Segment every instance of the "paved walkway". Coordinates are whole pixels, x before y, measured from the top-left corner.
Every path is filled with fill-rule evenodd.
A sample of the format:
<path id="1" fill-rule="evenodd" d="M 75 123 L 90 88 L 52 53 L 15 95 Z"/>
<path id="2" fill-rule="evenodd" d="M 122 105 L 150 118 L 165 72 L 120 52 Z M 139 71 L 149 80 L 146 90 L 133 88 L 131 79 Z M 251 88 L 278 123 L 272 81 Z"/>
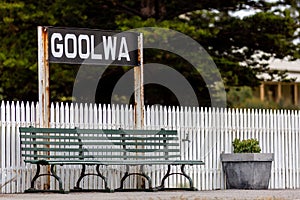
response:
<path id="1" fill-rule="evenodd" d="M 126 192 L 104 193 L 97 193 L 93 192 L 89 193 L 71 193 L 67 194 L 45 193 L 19 194 L 0 194 L 0 199 L 17 200 L 103 200 L 117 200 L 121 199 L 128 200 L 190 200 L 293 200 L 300 199 L 300 190 L 216 190 L 214 191 L 199 191 L 193 192 L 171 191 L 165 192 Z"/>

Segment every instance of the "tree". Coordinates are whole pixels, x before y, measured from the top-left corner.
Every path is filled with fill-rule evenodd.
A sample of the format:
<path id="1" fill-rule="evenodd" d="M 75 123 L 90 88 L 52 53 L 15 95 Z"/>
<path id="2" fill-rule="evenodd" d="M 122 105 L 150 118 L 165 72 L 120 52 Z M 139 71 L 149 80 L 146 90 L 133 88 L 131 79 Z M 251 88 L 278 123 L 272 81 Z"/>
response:
<path id="1" fill-rule="evenodd" d="M 256 75 L 267 70 L 265 61 L 272 57 L 281 58 L 288 57 L 292 59 L 299 58 L 299 46 L 293 42 L 299 37 L 299 10 L 300 6 L 298 1 L 283 1 L 271 3 L 267 1 L 221 1 L 202 1 L 197 3 L 191 1 L 169 2 L 158 2 L 150 0 L 141 5 L 148 5 L 147 10 L 152 10 L 152 16 L 155 20 L 147 18 L 149 11 L 145 14 L 141 12 L 138 18 L 132 13 L 128 20 L 123 16 L 117 21 L 123 29 L 141 26 L 161 26 L 178 30 L 196 39 L 210 53 L 220 70 L 226 84 L 235 86 L 239 85 L 256 86 L 259 82 Z M 256 12 L 255 14 L 241 18 L 233 14 L 241 10 L 251 10 Z M 162 9 L 162 11 L 156 9 L 157 3 Z M 171 10 L 171 8 L 184 8 L 180 9 Z M 142 6 L 141 10 L 146 10 Z"/>
<path id="2" fill-rule="evenodd" d="M 287 57 L 291 59 L 299 58 L 299 44 L 293 42 L 299 37 L 299 0 L 285 0 L 276 2 L 270 1 L 236 0 L 223 1 L 213 0 L 205 0 L 197 2 L 190 0 L 181 1 L 151 0 L 132 1 L 102 0 L 81 1 L 77 0 L 57 0 L 52 2 L 36 1 L 28 1 L 16 1 L 12 3 L 0 0 L 0 35 L 2 39 L 0 46 L 0 98 L 10 100 L 37 100 L 37 48 L 36 29 L 37 25 L 80 27 L 127 30 L 133 28 L 148 26 L 155 26 L 164 27 L 176 30 L 188 35 L 199 42 L 211 55 L 219 69 L 226 87 L 235 86 L 257 86 L 260 80 L 255 75 L 268 70 L 265 63 L 270 57 L 281 58 Z M 69 100 L 72 93 L 73 82 L 77 72 L 78 66 L 62 65 L 51 65 L 51 101 Z M 190 82 L 197 94 L 200 102 L 202 97 L 209 98 L 201 77 L 192 75 L 196 73 L 190 73 L 188 64 L 167 52 L 148 51 L 145 60 L 149 62 L 165 63 L 170 66 L 177 66 L 177 70 L 184 74 Z M 111 67 L 106 73 L 107 77 L 104 82 L 112 88 L 105 88 L 110 92 L 117 81 L 128 69 Z M 251 15 L 241 18 L 234 14 L 241 10 L 254 12 Z M 99 102 L 106 103 L 110 100 L 108 91 L 104 99 L 98 98 Z M 157 93 L 160 89 L 153 88 L 148 91 Z M 209 106 L 209 102 L 205 101 L 200 104 Z M 114 77 L 115 72 L 120 75 Z M 163 104 L 170 104 L 166 100 Z M 152 95 L 147 95 L 150 99 Z"/>
<path id="3" fill-rule="evenodd" d="M 0 0 L 0 36 L 1 40 L 0 47 L 0 72 L 1 76 L 0 83 L 0 99 L 13 100 L 36 101 L 38 98 L 38 85 L 37 62 L 37 26 L 41 25 L 50 26 L 88 27 L 108 29 L 115 29 L 114 20 L 109 20 L 107 24 L 103 22 L 109 17 L 109 10 L 102 9 L 101 15 L 94 7 L 101 8 L 101 3 L 96 1 L 84 3 L 78 0 L 59 0 L 51 2 L 47 1 L 34 1 L 30 0 L 24 1 L 16 1 L 13 3 Z M 51 100 L 55 101 L 70 100 L 72 93 L 72 87 L 79 66 L 50 64 L 50 82 Z M 105 16 L 103 20 L 102 15 Z"/>

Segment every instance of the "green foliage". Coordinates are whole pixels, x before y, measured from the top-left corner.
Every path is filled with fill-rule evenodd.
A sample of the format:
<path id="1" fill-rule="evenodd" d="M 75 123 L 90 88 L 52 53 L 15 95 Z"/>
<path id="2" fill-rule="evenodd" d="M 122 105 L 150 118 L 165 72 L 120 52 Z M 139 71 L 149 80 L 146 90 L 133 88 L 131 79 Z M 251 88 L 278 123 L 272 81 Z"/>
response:
<path id="1" fill-rule="evenodd" d="M 247 100 L 248 99 L 253 97 L 252 90 L 250 87 L 245 86 L 243 87 L 230 87 L 228 88 L 227 97 L 227 102 L 229 107 L 238 107 L 244 104 Z"/>
<path id="2" fill-rule="evenodd" d="M 300 108 L 299 106 L 285 103 L 281 101 L 278 103 L 273 101 L 267 100 L 262 101 L 258 98 L 252 97 L 245 100 L 245 101 L 238 104 L 233 104 L 232 107 L 239 108 L 248 108 L 265 109 L 282 109 L 295 110 L 299 110 Z"/>
<path id="3" fill-rule="evenodd" d="M 41 25 L 48 26 L 86 27 L 93 28 L 111 29 L 116 27 L 109 22 L 103 23 L 109 16 L 109 11 L 104 9 L 100 12 L 95 10 L 97 5 L 99 10 L 99 1 L 95 2 L 89 1 L 85 3 L 79 0 L 58 0 L 49 2 L 28 0 L 28 1 L 19 0 L 12 2 L 0 0 L 0 36 L 1 40 L 0 47 L 0 99 L 12 100 L 35 101 L 38 99 L 38 82 L 37 59 L 37 26 Z M 72 93 L 72 89 L 78 68 L 79 66 L 59 64 L 50 64 L 50 81 L 51 101 L 67 101 L 71 99 Z M 115 21 L 113 19 L 108 21 Z"/>
<path id="4" fill-rule="evenodd" d="M 295 32 L 299 27 L 299 4 L 296 0 L 275 2 L 243 0 L 239 1 L 230 0 L 222 1 L 195 1 L 191 0 L 179 1 L 172 0 L 168 1 L 151 0 L 139 1 L 91 0 L 87 1 L 77 0 L 60 0 L 48 1 L 18 0 L 12 1 L 0 0 L 0 36 L 1 40 L 0 47 L 0 99 L 13 100 L 31 100 L 36 101 L 38 97 L 37 52 L 37 33 L 36 29 L 38 25 L 94 28 L 110 30 L 127 30 L 133 28 L 151 26 L 170 28 L 181 32 L 193 38 L 210 54 L 217 66 L 227 87 L 244 86 L 256 87 L 259 83 L 256 75 L 267 70 L 262 61 L 272 57 L 282 58 L 288 56 L 293 59 L 300 57 L 299 45 L 292 42 L 300 35 Z M 196 92 L 199 100 L 205 105 L 209 104 L 209 95 L 205 83 L 197 73 L 191 69 L 187 62 L 167 52 L 156 52 L 148 49 L 144 54 L 146 63 L 152 62 L 161 63 L 173 67 L 185 76 Z M 52 101 L 71 100 L 72 89 L 78 66 L 50 64 L 50 88 Z M 108 75 L 105 80 L 106 92 L 103 98 L 110 100 L 110 92 L 120 77 L 129 70 L 122 68 L 111 68 L 104 74 Z M 242 19 L 231 14 L 244 9 L 258 11 L 254 14 Z M 264 52 L 263 56 L 254 58 L 253 53 Z M 151 89 L 156 95 L 149 94 L 148 97 L 158 96 L 157 90 Z M 145 40 L 155 40 L 155 38 L 145 38 Z"/>
<path id="5" fill-rule="evenodd" d="M 266 100 L 262 101 L 258 98 L 253 96 L 253 92 L 251 88 L 246 86 L 242 87 L 228 87 L 227 96 L 227 106 L 233 108 L 245 108 L 266 109 L 284 109 L 295 110 L 300 109 L 300 107 L 291 103 L 286 102 L 282 100 L 278 101 L 280 102 L 275 102 L 271 100 Z"/>
<path id="6" fill-rule="evenodd" d="M 277 109 L 286 108 L 285 106 L 281 106 L 281 105 L 273 101 L 269 101 L 265 100 L 266 101 L 261 101 L 260 99 L 255 97 L 250 97 L 252 98 L 246 98 L 244 102 L 240 102 L 236 104 L 232 104 L 232 107 L 239 108 L 249 108 L 266 109 Z"/>
<path id="7" fill-rule="evenodd" d="M 257 139 L 253 139 L 241 140 L 236 138 L 233 142 L 234 153 L 260 153 L 261 151 L 261 149 L 259 145 L 259 141 Z"/>

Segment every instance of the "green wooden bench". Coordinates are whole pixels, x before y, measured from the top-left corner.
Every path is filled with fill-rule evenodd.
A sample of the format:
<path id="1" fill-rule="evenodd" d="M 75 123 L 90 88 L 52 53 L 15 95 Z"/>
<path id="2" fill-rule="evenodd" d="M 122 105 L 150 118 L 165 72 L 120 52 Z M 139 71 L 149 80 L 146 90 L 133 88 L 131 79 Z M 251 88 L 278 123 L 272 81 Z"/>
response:
<path id="1" fill-rule="evenodd" d="M 180 145 L 176 130 L 127 130 L 119 129 L 115 130 L 111 129 L 82 129 L 46 128 L 20 127 L 21 151 L 24 158 L 24 162 L 37 165 L 37 170 L 35 175 L 31 181 L 31 187 L 24 192 L 42 192 L 39 190 L 35 189 L 35 181 L 42 176 L 52 176 L 59 182 L 59 188 L 58 192 L 64 193 L 63 184 L 61 178 L 56 174 L 55 166 L 60 165 L 82 165 L 81 173 L 75 185 L 74 191 L 85 191 L 86 189 L 80 188 L 80 184 L 84 177 L 89 176 L 98 176 L 104 181 L 104 188 L 96 191 L 125 191 L 129 189 L 124 189 L 124 182 L 130 176 L 141 176 L 148 182 L 149 188 L 143 190 L 148 190 L 152 191 L 170 189 L 165 187 L 165 181 L 170 176 L 176 174 L 186 177 L 189 182 L 189 188 L 171 188 L 175 189 L 196 190 L 191 179 L 185 171 L 185 165 L 203 165 L 204 163 L 199 160 L 180 160 Z M 124 166 L 125 170 L 120 182 L 120 187 L 114 190 L 108 188 L 107 178 L 101 172 L 100 167 L 109 165 Z M 163 177 L 159 186 L 152 188 L 152 180 L 144 171 L 145 165 L 166 165 L 168 168 L 166 173 Z M 171 166 L 177 166 L 181 167 L 181 172 L 171 173 Z M 95 173 L 90 173 L 86 172 L 87 166 L 95 166 Z M 49 166 L 50 169 L 48 173 L 41 173 L 41 166 Z M 138 167 L 139 171 L 129 172 L 132 166 Z M 41 190 L 45 192 L 50 190 Z"/>

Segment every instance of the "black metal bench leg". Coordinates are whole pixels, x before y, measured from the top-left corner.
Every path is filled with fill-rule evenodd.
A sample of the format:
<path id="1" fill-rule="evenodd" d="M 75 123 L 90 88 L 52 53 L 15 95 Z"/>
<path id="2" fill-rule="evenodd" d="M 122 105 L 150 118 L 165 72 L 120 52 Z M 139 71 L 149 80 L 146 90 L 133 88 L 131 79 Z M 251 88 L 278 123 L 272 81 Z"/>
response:
<path id="1" fill-rule="evenodd" d="M 185 165 L 183 165 L 185 164 L 181 165 L 181 173 L 170 173 L 171 169 L 171 165 L 168 165 L 168 169 L 166 173 L 162 179 L 161 182 L 160 186 L 156 187 L 157 190 L 163 190 L 167 189 L 165 187 L 165 181 L 169 176 L 178 174 L 179 175 L 183 176 L 188 179 L 190 187 L 188 188 L 173 188 L 176 189 L 183 189 L 195 191 L 198 190 L 193 186 L 193 182 L 190 176 L 188 176 L 185 172 Z"/>
<path id="2" fill-rule="evenodd" d="M 27 192 L 31 192 L 37 190 L 34 188 L 35 182 L 37 179 L 38 178 L 41 176 L 40 173 L 40 166 L 41 165 L 37 164 L 37 170 L 34 177 L 32 178 L 31 183 L 31 187 L 28 189 L 24 191 Z"/>
<path id="3" fill-rule="evenodd" d="M 149 190 L 153 190 L 152 185 L 152 181 L 150 177 L 150 176 L 147 175 L 144 171 L 144 165 L 141 165 L 140 168 L 140 173 L 136 173 L 136 175 L 139 175 L 145 178 L 148 182 L 149 186 Z"/>
<path id="4" fill-rule="evenodd" d="M 97 176 L 101 177 L 104 182 L 105 189 L 110 191 L 111 190 L 108 186 L 107 179 L 105 176 L 104 177 L 100 171 L 100 165 L 98 165 L 96 166 Z"/>
<path id="5" fill-rule="evenodd" d="M 129 166 L 126 166 L 126 171 L 122 178 L 121 177 L 120 183 L 120 187 L 116 189 L 118 190 L 122 190 L 124 185 L 124 181 L 130 176 L 129 170 Z"/>
<path id="6" fill-rule="evenodd" d="M 96 173 L 85 173 L 86 167 L 86 165 L 82 165 L 82 168 L 80 176 L 77 181 L 76 184 L 76 185 L 72 191 L 83 191 L 83 188 L 80 187 L 80 183 L 85 176 L 89 176 L 92 175 L 100 177 L 104 182 L 104 187 L 105 187 L 104 191 L 111 192 L 113 192 L 113 190 L 112 190 L 108 187 L 107 178 L 105 176 L 104 177 L 100 171 L 100 165 L 96 165 L 96 172 L 98 173 L 94 174 Z M 92 190 L 87 190 L 90 191 L 94 191 Z"/>
<path id="7" fill-rule="evenodd" d="M 82 169 L 80 175 L 80 176 L 77 181 L 76 184 L 77 185 L 73 188 L 76 190 L 80 190 L 83 188 L 80 187 L 80 183 L 83 178 L 84 178 L 85 174 L 85 168 L 86 170 L 85 165 L 82 165 Z"/>
<path id="8" fill-rule="evenodd" d="M 152 187 L 152 181 L 150 177 L 146 174 L 145 174 L 143 170 L 143 166 L 141 166 L 140 171 L 140 173 L 129 173 L 129 167 L 127 164 L 126 169 L 126 171 L 122 178 L 121 179 L 120 183 L 120 187 L 115 190 L 116 191 L 123 191 L 127 189 L 124 189 L 124 183 L 125 181 L 129 176 L 136 175 L 144 177 L 148 182 L 149 186 L 149 189 L 147 190 L 154 191 Z"/>
<path id="9" fill-rule="evenodd" d="M 190 189 L 195 191 L 198 190 L 194 187 L 192 178 L 186 174 L 184 168 L 185 170 L 185 165 L 182 165 L 181 168 L 182 175 L 188 179 L 190 187 Z"/>
<path id="10" fill-rule="evenodd" d="M 66 193 L 68 192 L 64 191 L 62 184 L 63 185 L 61 178 L 55 173 L 54 168 L 55 165 L 51 165 L 50 169 L 50 173 L 42 174 L 40 174 L 41 167 L 40 164 L 37 164 L 37 170 L 35 175 L 31 181 L 31 187 L 29 189 L 25 190 L 26 193 L 39 192 L 53 192 Z M 59 190 L 39 190 L 35 189 L 34 184 L 35 186 L 35 181 L 42 176 L 53 176 L 59 183 Z"/>
<path id="11" fill-rule="evenodd" d="M 170 173 L 171 169 L 171 165 L 168 165 L 167 173 L 165 174 L 161 181 L 160 187 L 159 185 L 157 188 L 159 190 L 163 190 L 165 187 L 165 180 L 171 175 L 173 174 Z"/>
<path id="12" fill-rule="evenodd" d="M 59 191 L 63 193 L 64 193 L 64 190 L 62 185 L 62 181 L 60 177 L 58 176 L 57 175 L 54 170 L 54 165 L 51 165 L 50 172 L 51 170 L 51 176 L 53 176 L 59 183 Z"/>

